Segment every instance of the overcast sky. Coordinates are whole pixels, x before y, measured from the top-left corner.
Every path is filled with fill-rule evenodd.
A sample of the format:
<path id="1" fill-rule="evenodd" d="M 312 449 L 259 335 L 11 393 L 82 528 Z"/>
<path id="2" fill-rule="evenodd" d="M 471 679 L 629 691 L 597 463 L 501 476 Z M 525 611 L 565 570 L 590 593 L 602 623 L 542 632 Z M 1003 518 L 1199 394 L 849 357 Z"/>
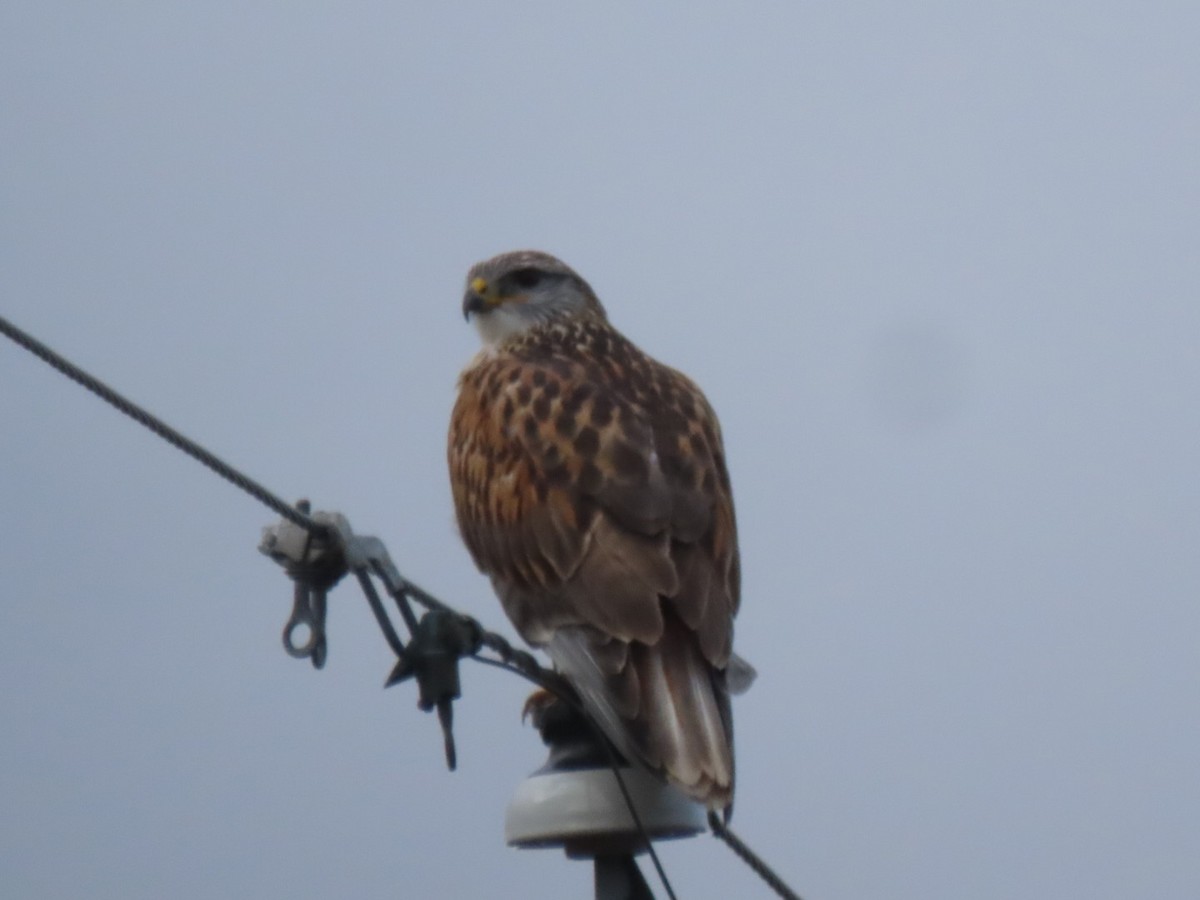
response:
<path id="1" fill-rule="evenodd" d="M 456 375 L 478 346 L 458 307 L 467 266 L 498 251 L 534 246 L 558 254 L 593 284 L 620 330 L 703 385 L 723 420 L 741 533 L 745 590 L 736 643 L 761 676 L 735 707 L 740 785 L 735 825 L 807 900 L 1200 897 L 1200 83 L 1200 9 L 1193 3 L 670 4 L 649 12 L 640 5 L 316 3 L 91 4 L 8 1 L 0 9 L 0 312 L 284 495 L 345 513 L 358 532 L 379 534 L 406 576 L 507 634 L 513 633 L 455 533 L 443 452 Z M 272 514 L 6 341 L 0 343 L 0 616 L 0 895 L 17 898 L 590 897 L 591 869 L 556 852 L 506 849 L 501 828 L 508 798 L 545 754 L 518 716 L 528 686 L 491 669 L 467 665 L 457 716 L 459 772 L 445 772 L 438 730 L 409 687 L 379 689 L 393 662 L 354 586 L 331 595 L 329 662 L 321 673 L 284 655 L 278 635 L 290 608 L 290 582 L 255 547 Z M 709 836 L 662 847 L 679 898 L 767 896 L 752 874 Z"/>

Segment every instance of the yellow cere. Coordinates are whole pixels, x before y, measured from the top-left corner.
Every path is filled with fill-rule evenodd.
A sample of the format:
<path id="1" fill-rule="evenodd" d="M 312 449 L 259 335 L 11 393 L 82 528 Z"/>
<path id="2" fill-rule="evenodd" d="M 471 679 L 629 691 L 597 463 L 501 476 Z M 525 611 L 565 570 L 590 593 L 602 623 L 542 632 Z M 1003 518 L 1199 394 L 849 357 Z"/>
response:
<path id="1" fill-rule="evenodd" d="M 482 296 L 486 295 L 488 288 L 488 283 L 483 277 L 477 277 L 472 280 L 470 287 L 476 293 Z"/>

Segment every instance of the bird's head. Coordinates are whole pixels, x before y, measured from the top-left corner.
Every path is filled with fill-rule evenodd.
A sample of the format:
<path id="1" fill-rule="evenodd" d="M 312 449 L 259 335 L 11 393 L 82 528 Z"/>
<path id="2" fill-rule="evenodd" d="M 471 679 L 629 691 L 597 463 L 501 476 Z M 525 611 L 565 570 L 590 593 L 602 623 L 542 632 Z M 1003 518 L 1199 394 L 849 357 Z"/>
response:
<path id="1" fill-rule="evenodd" d="M 486 345 L 494 345 L 537 325 L 568 320 L 590 312 L 604 318 L 604 310 L 589 285 L 568 266 L 553 256 L 539 251 L 524 250 L 502 254 L 474 265 L 469 272 L 462 308 L 465 317 L 474 321 Z"/>

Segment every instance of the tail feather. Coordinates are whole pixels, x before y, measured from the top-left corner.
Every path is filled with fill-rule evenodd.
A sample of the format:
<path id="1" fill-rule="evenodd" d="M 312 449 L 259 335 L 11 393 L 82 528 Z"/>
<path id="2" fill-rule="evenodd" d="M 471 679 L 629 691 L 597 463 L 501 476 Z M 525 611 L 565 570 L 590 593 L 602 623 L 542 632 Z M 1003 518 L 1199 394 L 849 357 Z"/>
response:
<path id="1" fill-rule="evenodd" d="M 712 809 L 728 809 L 732 801 L 734 774 L 731 718 L 723 671 L 717 670 L 705 659 L 691 631 L 668 609 L 661 639 L 653 645 L 615 641 L 601 636 L 587 626 L 560 628 L 546 648 L 552 658 L 579 691 L 584 703 L 609 738 L 626 757 L 665 777 L 690 797 Z"/>

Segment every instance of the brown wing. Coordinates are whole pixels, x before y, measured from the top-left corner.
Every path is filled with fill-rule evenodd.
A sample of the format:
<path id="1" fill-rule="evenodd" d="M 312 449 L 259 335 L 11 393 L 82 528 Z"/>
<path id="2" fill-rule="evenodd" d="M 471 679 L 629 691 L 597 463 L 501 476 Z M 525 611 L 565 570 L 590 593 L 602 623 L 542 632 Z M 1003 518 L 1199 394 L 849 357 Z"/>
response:
<path id="1" fill-rule="evenodd" d="M 602 359 L 484 357 L 463 375 L 451 425 L 449 455 L 456 509 L 461 533 L 479 567 L 490 575 L 508 615 L 526 640 L 545 647 L 573 680 L 618 746 L 692 791 L 711 801 L 714 785 L 727 796 L 732 780 L 731 730 L 722 673 L 729 661 L 733 618 L 738 602 L 738 562 L 733 508 L 716 419 L 699 390 L 682 375 L 656 363 L 625 343 L 614 353 L 613 337 Z"/>

